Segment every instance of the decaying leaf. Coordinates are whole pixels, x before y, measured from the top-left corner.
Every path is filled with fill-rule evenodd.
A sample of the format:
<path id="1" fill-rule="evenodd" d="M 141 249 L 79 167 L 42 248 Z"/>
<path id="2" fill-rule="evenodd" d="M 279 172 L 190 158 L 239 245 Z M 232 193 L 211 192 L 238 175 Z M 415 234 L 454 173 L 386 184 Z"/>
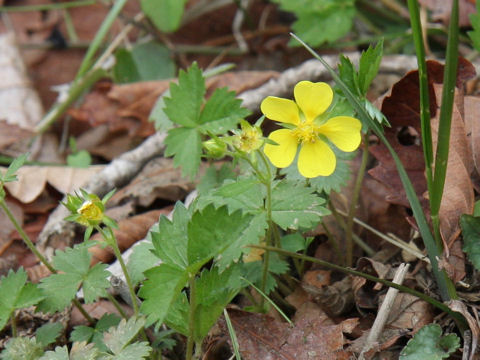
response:
<path id="1" fill-rule="evenodd" d="M 420 3 L 427 8 L 432 11 L 432 19 L 435 21 L 440 21 L 444 23 L 444 24 L 448 24 L 450 20 L 452 4 L 452 0 L 419 0 Z M 475 0 L 459 0 L 459 24 L 461 27 L 470 26 L 470 22 L 469 15 L 476 12 L 475 4 Z"/>
<path id="2" fill-rule="evenodd" d="M 95 165 L 88 168 L 76 168 L 60 166 L 23 166 L 17 172 L 18 181 L 7 183 L 4 185 L 12 196 L 24 203 L 29 203 L 36 199 L 42 192 L 46 186 L 47 182 L 63 194 L 69 193 L 79 189 L 83 185 L 93 176 L 103 168 L 103 166 Z M 5 171 L 5 168 L 0 168 L 0 171 Z"/>

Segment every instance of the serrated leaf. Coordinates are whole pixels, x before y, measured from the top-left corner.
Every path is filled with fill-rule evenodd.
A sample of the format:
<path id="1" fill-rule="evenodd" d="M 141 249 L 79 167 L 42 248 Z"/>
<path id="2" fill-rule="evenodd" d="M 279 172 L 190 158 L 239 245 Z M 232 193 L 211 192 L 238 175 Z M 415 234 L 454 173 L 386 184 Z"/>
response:
<path id="1" fill-rule="evenodd" d="M 57 346 L 54 351 L 48 351 L 39 359 L 42 360 L 70 360 L 69 357 L 68 350 L 67 346 Z"/>
<path id="2" fill-rule="evenodd" d="M 339 75 L 352 92 L 353 92 L 357 95 L 361 94 L 359 86 L 358 74 L 353 64 L 349 58 L 341 54 L 340 57 L 340 62 L 338 65 Z"/>
<path id="3" fill-rule="evenodd" d="M 53 262 L 56 269 L 63 272 L 58 274 L 54 274 L 41 280 L 40 287 L 46 296 L 45 300 L 40 303 L 38 308 L 42 311 L 47 312 L 58 311 L 63 309 L 68 306 L 75 296 L 80 285 L 83 283 L 85 302 L 92 302 L 97 298 L 104 295 L 110 284 L 107 278 L 110 274 L 106 270 L 107 264 L 97 264 L 93 267 L 89 269 L 91 256 L 86 247 L 82 247 L 68 248 L 64 251 L 57 251 L 53 258 Z"/>
<path id="4" fill-rule="evenodd" d="M 94 328 L 86 326 L 76 326 L 70 334 L 70 341 L 75 342 L 90 342 L 94 344 L 99 350 L 103 351 L 107 351 L 107 347 L 105 345 L 103 341 L 104 332 L 111 328 L 113 326 L 117 326 L 121 319 L 118 315 L 114 314 L 104 314 L 97 322 Z"/>
<path id="5" fill-rule="evenodd" d="M 36 338 L 20 337 L 16 337 L 11 339 L 6 343 L 5 348 L 0 355 L 0 359 L 5 360 L 36 360 L 40 358 L 44 352 L 43 345 L 37 343 Z"/>
<path id="6" fill-rule="evenodd" d="M 226 207 L 215 209 L 213 205 L 209 205 L 201 211 L 194 213 L 188 227 L 188 236 L 189 240 L 188 245 L 187 254 L 189 265 L 194 265 L 201 266 L 213 258 L 220 255 L 239 238 L 243 236 L 249 225 L 252 218 L 251 216 L 243 215 L 238 211 L 230 215 Z M 235 249 L 240 254 L 243 249 Z"/>
<path id="7" fill-rule="evenodd" d="M 197 306 L 195 310 L 195 316 L 194 337 L 196 341 L 201 341 L 207 334 L 210 329 L 216 322 L 225 307 L 233 298 L 237 294 L 239 289 L 234 289 L 229 286 L 231 277 L 233 273 L 233 267 L 220 273 L 218 268 L 215 267 L 210 270 L 203 270 L 200 277 L 196 280 L 196 292 Z"/>
<path id="8" fill-rule="evenodd" d="M 139 296 L 145 299 L 141 306 L 141 311 L 147 315 L 147 320 L 148 326 L 154 322 L 162 322 L 168 312 L 169 308 L 178 296 L 188 280 L 188 272 L 184 269 L 177 266 L 165 264 L 162 264 L 145 272 L 147 278 L 139 292 Z"/>
<path id="9" fill-rule="evenodd" d="M 169 118 L 165 112 L 165 98 L 170 97 L 170 90 L 168 89 L 160 96 L 159 96 L 151 112 L 149 117 L 149 121 L 153 121 L 157 131 L 165 132 L 169 130 L 174 127 L 174 124 Z"/>
<path id="10" fill-rule="evenodd" d="M 182 170 L 182 176 L 186 176 L 193 178 L 196 174 L 200 165 L 202 151 L 201 138 L 200 134 L 196 129 L 187 127 L 182 127 L 178 128 L 169 129 L 165 142 L 166 145 L 165 156 L 174 156 L 174 166 L 176 167 L 181 166 Z"/>
<path id="11" fill-rule="evenodd" d="M 201 113 L 199 124 L 203 124 L 199 128 L 202 133 L 206 134 L 209 132 L 215 134 L 223 134 L 235 127 L 239 122 L 242 119 L 251 113 L 246 109 L 241 107 L 241 100 L 236 98 L 236 93 L 225 88 L 221 89 L 216 89 L 213 94 L 206 103 Z"/>
<path id="12" fill-rule="evenodd" d="M 467 254 L 468 258 L 477 270 L 480 270 L 480 217 L 475 217 L 467 214 L 463 214 L 460 219 L 460 224 L 462 231 L 464 245 L 462 250 Z"/>
<path id="13" fill-rule="evenodd" d="M 164 110 L 172 122 L 181 125 L 192 128 L 199 124 L 200 112 L 203 102 L 206 89 L 205 86 L 205 82 L 201 71 L 195 62 L 187 71 L 180 70 L 178 84 L 172 83 L 170 87 L 170 97 L 165 97 L 164 100 L 166 106 Z"/>
<path id="14" fill-rule="evenodd" d="M 182 292 L 172 304 L 169 309 L 168 313 L 165 318 L 165 324 L 179 333 L 185 335 L 183 336 L 188 336 L 189 306 L 188 300 L 185 292 Z"/>
<path id="15" fill-rule="evenodd" d="M 154 254 L 166 264 L 177 266 L 180 268 L 186 269 L 188 265 L 187 252 L 188 237 L 187 232 L 187 226 L 190 219 L 190 215 L 188 211 L 182 203 L 178 202 L 175 206 L 172 221 L 168 220 L 165 216 L 161 216 L 159 223 L 159 231 L 151 233 L 152 239 L 152 243 L 154 247 Z"/>
<path id="16" fill-rule="evenodd" d="M 21 268 L 16 272 L 10 270 L 7 275 L 0 278 L 0 330 L 4 327 L 8 321 L 14 310 L 37 304 L 38 302 L 42 300 L 44 296 L 41 291 L 35 284 L 27 283 L 27 274 L 23 268 Z"/>
<path id="17" fill-rule="evenodd" d="M 126 319 L 122 319 L 119 324 L 115 327 L 110 328 L 104 335 L 104 343 L 113 354 L 119 354 L 130 342 L 145 325 L 145 318 L 141 317 L 138 318 L 133 316 L 127 320 Z"/>
<path id="18" fill-rule="evenodd" d="M 152 251 L 154 248 L 152 242 L 146 241 L 136 245 L 133 249 L 133 251 L 128 260 L 127 266 L 127 270 L 131 277 L 131 279 L 134 284 L 137 284 L 145 278 L 144 273 L 147 270 L 157 265 L 159 260 L 157 256 L 154 255 Z"/>
<path id="19" fill-rule="evenodd" d="M 151 352 L 151 348 L 147 342 L 137 342 L 127 346 L 121 350 L 118 354 L 112 355 L 107 355 L 102 357 L 101 360 L 132 360 L 143 359 L 147 357 Z"/>
<path id="20" fill-rule="evenodd" d="M 220 186 L 225 180 L 230 179 L 234 179 L 237 177 L 230 163 L 224 163 L 221 168 L 217 170 L 216 166 L 210 166 L 202 177 L 197 187 L 200 197 L 205 194 L 209 191 Z"/>
<path id="21" fill-rule="evenodd" d="M 72 346 L 70 353 L 70 360 L 96 360 L 98 357 L 99 352 L 97 348 L 94 347 L 94 344 L 88 344 L 85 342 L 75 342 Z"/>
<path id="22" fill-rule="evenodd" d="M 57 338 L 60 334 L 60 333 L 63 329 L 63 327 L 61 323 L 55 322 L 57 323 L 46 323 L 36 330 L 36 338 L 38 343 L 44 345 L 42 346 L 46 346 L 52 343 L 54 343 Z"/>
<path id="23" fill-rule="evenodd" d="M 302 228 L 307 229 L 317 224 L 321 217 L 330 214 L 329 210 L 321 205 L 325 203 L 324 199 L 313 193 L 312 189 L 298 184 L 282 181 L 275 186 L 272 192 L 272 218 L 274 222 L 284 229 L 297 229 Z"/>
<path id="24" fill-rule="evenodd" d="M 470 20 L 473 30 L 468 32 L 467 33 L 471 40 L 472 40 L 473 46 L 477 51 L 480 51 L 480 2 L 476 1 L 476 6 L 477 12 L 469 15 Z"/>
<path id="25" fill-rule="evenodd" d="M 441 327 L 437 324 L 430 324 L 421 328 L 407 344 L 401 352 L 400 357 L 401 360 L 415 360 L 419 359 L 426 360 L 440 360 L 446 358 L 448 358 L 451 353 L 455 352 L 460 345 L 460 340 L 457 335 L 451 334 L 441 337 L 442 331 Z"/>
<path id="26" fill-rule="evenodd" d="M 366 95 L 371 83 L 377 74 L 378 72 L 383 54 L 383 40 L 380 40 L 375 47 L 369 46 L 367 50 L 362 52 L 359 63 L 358 82 L 361 93 L 364 97 Z"/>
<path id="27" fill-rule="evenodd" d="M 183 13 L 186 0 L 141 0 L 141 6 L 142 10 L 155 25 L 159 29 L 163 32 L 173 32 L 179 28 Z"/>

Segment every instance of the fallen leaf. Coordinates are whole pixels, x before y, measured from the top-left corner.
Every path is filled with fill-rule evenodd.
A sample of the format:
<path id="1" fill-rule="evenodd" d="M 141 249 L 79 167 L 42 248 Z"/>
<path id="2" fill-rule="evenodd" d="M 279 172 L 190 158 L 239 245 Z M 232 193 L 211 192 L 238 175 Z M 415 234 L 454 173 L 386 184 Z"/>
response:
<path id="1" fill-rule="evenodd" d="M 29 203 L 36 199 L 42 192 L 46 186 L 47 182 L 63 194 L 70 193 L 78 189 L 88 181 L 93 176 L 103 168 L 103 166 L 95 165 L 88 168 L 76 168 L 61 166 L 23 166 L 17 172 L 18 181 L 7 183 L 4 185 L 12 196 L 24 203 Z M 5 172 L 5 167 L 0 169 Z"/>
<path id="2" fill-rule="evenodd" d="M 420 4 L 421 4 L 431 10 L 432 12 L 431 16 L 434 21 L 440 21 L 446 24 L 450 23 L 452 0 L 419 0 Z M 471 25 L 469 15 L 476 12 L 475 3 L 470 0 L 459 0 L 459 25 L 462 27 L 466 27 Z"/>

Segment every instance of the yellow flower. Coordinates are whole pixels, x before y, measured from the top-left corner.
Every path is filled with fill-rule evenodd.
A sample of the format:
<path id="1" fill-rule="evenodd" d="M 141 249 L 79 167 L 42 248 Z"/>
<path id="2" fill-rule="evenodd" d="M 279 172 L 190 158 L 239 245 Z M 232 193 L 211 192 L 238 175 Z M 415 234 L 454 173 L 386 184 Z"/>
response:
<path id="1" fill-rule="evenodd" d="M 261 108 L 262 113 L 268 118 L 285 124 L 287 128 L 274 131 L 267 137 L 279 145 L 266 144 L 263 151 L 275 167 L 284 168 L 292 163 L 296 155 L 298 146 L 300 146 L 298 158 L 298 169 L 301 175 L 307 178 L 311 178 L 319 176 L 329 176 L 334 172 L 336 165 L 336 158 L 334 153 L 326 139 L 342 151 L 349 152 L 356 150 L 361 143 L 361 121 L 349 116 L 337 116 L 322 122 L 315 120 L 328 109 L 333 99 L 333 92 L 330 86 L 323 82 L 313 83 L 309 81 L 302 81 L 296 84 L 294 91 L 295 102 L 291 100 L 269 96 L 262 101 Z"/>
<path id="2" fill-rule="evenodd" d="M 257 126 L 253 126 L 249 123 L 242 119 L 241 124 L 241 130 L 239 134 L 235 135 L 233 143 L 236 148 L 245 153 L 249 153 L 258 149 L 262 146 L 264 141 L 263 136 L 261 129 Z"/>
<path id="3" fill-rule="evenodd" d="M 78 222 L 83 225 L 88 226 L 99 224 L 103 220 L 104 216 L 104 212 L 103 205 L 98 198 L 98 201 L 92 200 L 86 200 L 82 205 L 76 212 L 80 215 L 77 219 L 77 223 Z"/>

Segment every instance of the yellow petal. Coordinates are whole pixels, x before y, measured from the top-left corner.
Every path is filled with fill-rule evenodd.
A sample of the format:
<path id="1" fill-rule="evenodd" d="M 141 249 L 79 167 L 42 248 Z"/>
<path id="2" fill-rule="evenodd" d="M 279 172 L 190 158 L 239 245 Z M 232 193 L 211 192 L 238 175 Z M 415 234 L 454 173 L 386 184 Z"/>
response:
<path id="1" fill-rule="evenodd" d="M 297 149 L 297 139 L 292 135 L 292 131 L 288 129 L 280 129 L 282 130 L 277 130 L 271 133 L 268 138 L 274 141 L 280 145 L 276 145 L 266 144 L 264 148 L 264 152 L 269 159 L 275 167 L 279 168 L 283 168 L 289 166 L 293 161 L 295 157 Z"/>
<path id="2" fill-rule="evenodd" d="M 294 96 L 296 102 L 306 117 L 307 121 L 312 121 L 319 115 L 325 112 L 332 102 L 333 98 L 333 92 L 331 88 L 327 83 L 321 82 L 313 83 L 309 81 L 301 81 L 294 87 Z"/>
<path id="3" fill-rule="evenodd" d="M 285 123 L 289 123 L 295 125 L 299 123 L 299 110 L 297 105 L 291 100 L 270 96 L 262 100 L 261 106 L 261 110 L 264 115 L 269 119 Z"/>
<path id="4" fill-rule="evenodd" d="M 326 143 L 320 140 L 313 142 L 307 142 L 303 144 L 300 150 L 298 160 L 298 169 L 301 175 L 307 178 L 313 178 L 319 176 L 329 176 L 334 172 L 336 165 L 336 158 L 334 153 Z"/>
<path id="5" fill-rule="evenodd" d="M 347 116 L 338 116 L 328 120 L 328 121 L 319 128 L 319 133 L 324 135 L 342 151 L 349 152 L 356 150 L 360 144 L 361 140 L 361 122 L 357 119 Z"/>

